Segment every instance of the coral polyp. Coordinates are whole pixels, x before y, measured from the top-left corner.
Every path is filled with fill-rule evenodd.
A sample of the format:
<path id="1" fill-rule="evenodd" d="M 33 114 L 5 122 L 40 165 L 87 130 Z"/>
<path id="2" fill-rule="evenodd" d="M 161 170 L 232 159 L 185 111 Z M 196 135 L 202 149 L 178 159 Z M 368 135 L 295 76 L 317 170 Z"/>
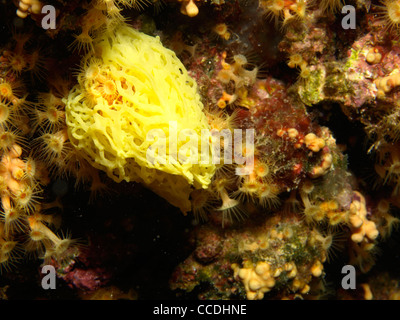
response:
<path id="1" fill-rule="evenodd" d="M 323 0 L 319 1 L 319 3 L 320 7 L 325 11 L 335 13 L 341 10 L 341 8 L 345 5 L 344 0 Z"/>
<path id="2" fill-rule="evenodd" d="M 393 0 L 383 0 L 381 6 L 377 6 L 379 9 L 379 14 L 381 17 L 382 21 L 387 29 L 398 29 L 400 26 L 400 5 L 399 1 Z"/>

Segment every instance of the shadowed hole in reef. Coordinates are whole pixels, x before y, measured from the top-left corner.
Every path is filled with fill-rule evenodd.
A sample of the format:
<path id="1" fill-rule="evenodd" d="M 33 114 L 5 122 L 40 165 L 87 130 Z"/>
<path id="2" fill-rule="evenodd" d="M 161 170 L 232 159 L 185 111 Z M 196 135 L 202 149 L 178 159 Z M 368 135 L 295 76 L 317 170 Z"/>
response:
<path id="1" fill-rule="evenodd" d="M 176 208 L 169 204 L 163 199 L 139 184 L 122 182 L 118 184 L 107 181 L 109 186 L 114 191 L 111 196 L 98 197 L 93 204 L 87 204 L 88 193 L 77 193 L 73 192 L 65 197 L 65 203 L 70 203 L 72 212 L 68 222 L 76 236 L 89 239 L 99 247 L 94 249 L 94 255 L 98 252 L 102 255 L 97 259 L 93 256 L 94 266 L 98 265 L 113 274 L 108 285 L 113 285 L 127 293 L 132 288 L 137 294 L 138 299 L 176 299 L 175 293 L 169 289 L 169 280 L 174 268 L 190 254 L 190 250 L 186 247 L 191 226 L 191 220 L 189 216 L 185 216 Z"/>

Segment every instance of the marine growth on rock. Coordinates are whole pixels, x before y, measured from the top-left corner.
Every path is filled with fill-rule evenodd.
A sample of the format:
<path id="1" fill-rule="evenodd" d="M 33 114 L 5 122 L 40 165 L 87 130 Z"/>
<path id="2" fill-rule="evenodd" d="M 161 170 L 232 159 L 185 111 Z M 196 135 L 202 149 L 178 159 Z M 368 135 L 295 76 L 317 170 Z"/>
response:
<path id="1" fill-rule="evenodd" d="M 397 257 L 400 198 L 400 6 L 399 0 L 346 1 L 276 0 L 71 0 L 25 0 L 0 2 L 0 182 L 0 299 L 207 299 L 258 300 L 295 299 L 399 299 L 396 270 L 400 262 Z M 45 291 L 40 285 L 43 268 L 55 270 L 58 291 Z M 344 267 L 353 270 L 357 288 L 347 291 L 338 275 Z"/>

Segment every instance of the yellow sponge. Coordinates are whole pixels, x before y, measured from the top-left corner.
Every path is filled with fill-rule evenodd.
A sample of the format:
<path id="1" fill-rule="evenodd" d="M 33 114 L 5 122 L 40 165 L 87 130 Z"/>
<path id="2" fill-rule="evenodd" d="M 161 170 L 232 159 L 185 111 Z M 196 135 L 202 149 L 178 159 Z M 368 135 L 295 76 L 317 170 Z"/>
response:
<path id="1" fill-rule="evenodd" d="M 207 188 L 215 171 L 215 166 L 212 162 L 212 145 L 201 148 L 202 143 L 201 134 L 202 129 L 209 129 L 195 81 L 188 75 L 187 71 L 174 52 L 162 46 L 159 38 L 146 35 L 122 23 L 115 31 L 106 31 L 96 41 L 96 57 L 89 53 L 83 60 L 78 82 L 65 100 L 66 106 L 66 119 L 70 141 L 82 156 L 90 162 L 93 166 L 106 172 L 109 177 L 118 182 L 123 180 L 142 182 L 184 212 L 190 211 L 189 194 L 193 188 Z M 196 148 L 184 149 L 189 139 Z M 153 161 L 149 161 L 149 150 L 155 150 Z M 176 157 L 182 152 L 188 159 Z M 202 156 L 210 160 L 202 165 Z M 189 136 L 181 134 L 189 131 Z"/>

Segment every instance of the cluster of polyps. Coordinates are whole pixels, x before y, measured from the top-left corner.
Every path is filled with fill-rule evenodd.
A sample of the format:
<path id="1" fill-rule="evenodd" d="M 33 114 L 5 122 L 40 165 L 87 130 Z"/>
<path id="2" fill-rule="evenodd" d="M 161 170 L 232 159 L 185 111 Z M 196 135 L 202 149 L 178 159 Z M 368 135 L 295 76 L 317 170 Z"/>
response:
<path id="1" fill-rule="evenodd" d="M 66 253 L 70 246 L 74 241 L 68 238 L 58 237 L 48 226 L 57 224 L 55 218 L 51 215 L 45 215 L 41 213 L 42 207 L 39 202 L 39 195 L 41 191 L 38 181 L 46 181 L 45 170 L 35 161 L 31 157 L 25 160 L 21 159 L 22 153 L 22 149 L 19 145 L 14 143 L 10 147 L 3 151 L 0 163 L 0 195 L 2 210 L 0 224 L 0 268 L 8 268 L 15 260 L 19 253 L 21 253 L 21 248 L 28 252 L 35 251 L 40 253 L 42 258 L 46 261 L 51 258 L 60 259 L 64 259 Z M 20 238 L 21 234 L 26 238 L 21 246 L 16 239 Z"/>
<path id="2" fill-rule="evenodd" d="M 36 0 L 22 0 L 18 2 L 17 16 L 21 18 L 25 18 L 31 13 L 36 14 L 40 14 L 43 6 L 43 2 Z"/>
<path id="3" fill-rule="evenodd" d="M 64 258 L 73 241 L 67 237 L 58 237 L 49 227 L 57 225 L 56 220 L 52 215 L 42 213 L 45 209 L 61 205 L 57 202 L 50 204 L 44 204 L 40 202 L 41 187 L 50 183 L 46 163 L 37 160 L 32 153 L 34 144 L 29 145 L 25 137 L 34 133 L 32 126 L 41 128 L 46 132 L 57 129 L 63 120 L 63 112 L 53 106 L 54 96 L 40 94 L 37 103 L 26 101 L 27 94 L 24 83 L 26 79 L 25 75 L 30 73 L 33 79 L 43 76 L 45 61 L 39 49 L 32 51 L 26 49 L 31 34 L 14 33 L 12 39 L 13 46 L 6 50 L 2 50 L 0 58 L 1 64 L 0 71 L 2 75 L 0 82 L 0 200 L 1 204 L 0 223 L 0 269 L 7 268 L 15 262 L 19 255 L 25 252 L 38 252 L 41 258 Z M 32 217 L 40 217 L 40 225 L 31 223 Z M 40 238 L 36 236 L 39 229 L 46 235 Z M 47 100 L 52 100 L 51 106 L 45 107 Z M 63 240 L 63 246 L 58 245 Z"/>
<path id="4" fill-rule="evenodd" d="M 306 14 L 307 6 L 307 0 L 291 0 L 287 1 L 281 0 L 260 0 L 259 4 L 262 10 L 263 10 L 267 17 L 274 18 L 276 23 L 281 19 L 283 24 L 284 25 L 291 21 L 294 21 L 298 19 L 304 19 Z"/>

